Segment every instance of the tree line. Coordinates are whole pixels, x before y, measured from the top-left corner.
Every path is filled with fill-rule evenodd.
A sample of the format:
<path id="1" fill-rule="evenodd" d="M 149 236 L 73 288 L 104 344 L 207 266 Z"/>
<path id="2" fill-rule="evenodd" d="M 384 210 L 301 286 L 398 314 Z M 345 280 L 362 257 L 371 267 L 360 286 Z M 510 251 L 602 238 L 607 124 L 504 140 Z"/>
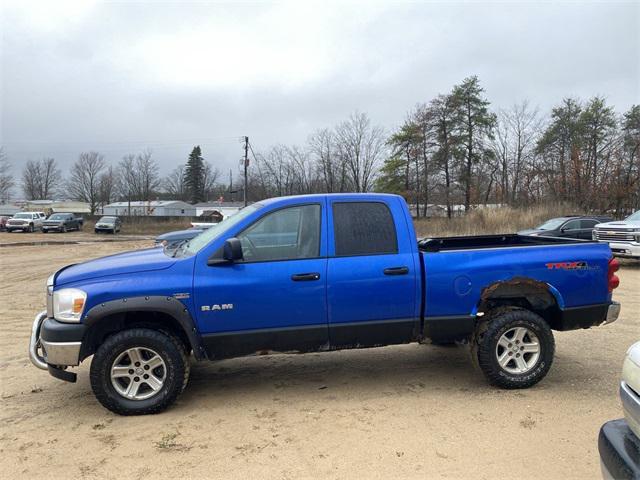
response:
<path id="1" fill-rule="evenodd" d="M 401 125 L 387 134 L 381 127 L 372 125 L 366 114 L 356 113 L 336 127 L 314 131 L 304 145 L 277 145 L 256 156 L 249 180 L 250 198 L 255 199 L 272 196 L 322 192 L 361 192 L 371 190 L 401 194 L 412 205 L 416 216 L 426 216 L 428 204 L 444 205 L 447 216 L 452 217 L 456 204 L 466 211 L 477 205 L 491 203 L 520 206 L 549 202 L 565 202 L 587 211 L 610 211 L 622 215 L 640 208 L 640 105 L 635 105 L 621 115 L 602 98 L 597 96 L 587 100 L 564 98 L 546 117 L 524 100 L 509 108 L 493 111 L 478 78 L 472 75 L 450 90 L 412 108 Z"/>
<path id="2" fill-rule="evenodd" d="M 55 160 L 51 158 L 27 161 L 22 170 L 20 185 L 26 200 L 50 199 L 57 197 L 69 198 L 88 203 L 92 215 L 101 207 L 114 201 L 150 201 L 158 198 L 188 201 L 196 203 L 212 198 L 226 187 L 217 184 L 219 171 L 203 159 L 200 146 L 194 147 L 185 164 L 180 164 L 166 177 L 160 176 L 160 166 L 150 150 L 145 150 L 137 154 L 127 154 L 115 165 L 108 164 L 103 154 L 94 151 L 82 152 L 71 167 L 67 180 L 63 175 Z M 8 201 L 12 188 L 16 185 L 5 153 L 0 148 L 0 201 Z"/>
<path id="3" fill-rule="evenodd" d="M 621 215 L 640 207 L 640 104 L 620 114 L 601 97 L 586 99 L 564 98 L 545 116 L 525 100 L 510 107 L 493 111 L 477 76 L 467 78 L 447 92 L 413 106 L 400 126 L 389 132 L 372 122 L 366 113 L 356 112 L 335 126 L 315 130 L 303 145 L 277 145 L 252 153 L 246 188 L 249 201 L 275 196 L 311 193 L 380 191 L 401 194 L 412 205 L 417 216 L 427 216 L 429 203 L 443 205 L 448 216 L 452 216 L 457 204 L 468 210 L 479 204 L 495 203 L 517 206 L 548 202 L 566 202 L 588 211 L 610 211 Z M 90 204 L 92 212 L 100 206 L 115 200 L 179 199 L 195 203 L 224 196 L 227 200 L 233 187 L 221 183 L 219 170 L 206 161 L 199 146 L 195 146 L 184 164 L 180 164 L 165 177 L 161 176 L 158 164 L 150 150 L 125 156 L 115 165 L 108 164 L 99 152 L 82 152 L 73 166 L 66 182 L 53 158 L 27 161 L 22 172 L 21 190 L 28 199 L 50 198 L 62 184 L 67 195 Z M 0 199 L 6 199 L 15 183 L 6 158 L 0 148 Z"/>

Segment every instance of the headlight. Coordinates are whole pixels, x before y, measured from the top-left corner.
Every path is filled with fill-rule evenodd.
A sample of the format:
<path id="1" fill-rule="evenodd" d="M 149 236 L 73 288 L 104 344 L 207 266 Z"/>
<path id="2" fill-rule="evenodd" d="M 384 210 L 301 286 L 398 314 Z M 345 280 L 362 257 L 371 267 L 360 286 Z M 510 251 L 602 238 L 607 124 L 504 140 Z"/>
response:
<path id="1" fill-rule="evenodd" d="M 597 233 L 595 229 L 593 230 L 592 231 L 592 238 L 593 240 L 597 240 L 598 239 L 597 237 Z"/>
<path id="2" fill-rule="evenodd" d="M 87 294 L 81 290 L 72 288 L 58 290 L 53 292 L 53 315 L 55 319 L 64 322 L 79 323 L 81 317 L 83 312 Z"/>

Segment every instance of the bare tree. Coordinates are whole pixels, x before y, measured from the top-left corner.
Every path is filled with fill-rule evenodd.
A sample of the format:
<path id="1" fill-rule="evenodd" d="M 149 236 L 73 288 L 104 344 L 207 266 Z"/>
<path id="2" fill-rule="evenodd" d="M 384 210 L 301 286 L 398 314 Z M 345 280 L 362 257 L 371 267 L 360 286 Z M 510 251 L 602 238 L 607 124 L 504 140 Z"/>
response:
<path id="1" fill-rule="evenodd" d="M 38 199 L 42 198 L 39 196 L 40 188 L 40 180 L 41 176 L 39 163 L 35 161 L 29 160 L 25 165 L 22 171 L 22 189 L 25 196 L 28 200 Z"/>
<path id="2" fill-rule="evenodd" d="M 176 200 L 186 200 L 188 195 L 188 190 L 185 181 L 185 177 L 184 173 L 185 167 L 184 165 L 178 165 L 172 172 L 163 179 L 162 184 L 163 190 Z"/>
<path id="3" fill-rule="evenodd" d="M 8 161 L 7 157 L 2 147 L 0 147 L 0 202 L 6 202 L 10 197 L 11 192 L 14 185 L 13 177 L 11 174 L 11 166 Z"/>
<path id="4" fill-rule="evenodd" d="M 95 213 L 100 202 L 100 179 L 105 167 L 104 156 L 97 152 L 82 152 L 78 159 L 71 168 L 71 176 L 68 185 L 68 191 L 78 200 L 89 203 L 91 216 Z"/>
<path id="5" fill-rule="evenodd" d="M 24 193 L 28 200 L 41 199 L 49 199 L 50 196 L 54 195 L 59 185 L 61 178 L 61 173 L 57 166 L 55 159 L 51 158 L 44 158 L 39 161 L 28 161 L 25 166 L 22 173 L 22 185 Z"/>
<path id="6" fill-rule="evenodd" d="M 146 150 L 137 155 L 129 154 L 125 155 L 119 163 L 118 168 L 120 173 L 119 178 L 118 192 L 120 196 L 126 198 L 130 201 L 150 201 L 162 183 L 159 174 L 159 167 L 152 155 L 152 151 Z"/>
<path id="7" fill-rule="evenodd" d="M 98 187 L 99 193 L 98 198 L 100 206 L 103 207 L 112 202 L 116 195 L 116 189 L 118 182 L 118 170 L 112 166 L 109 166 L 104 173 L 100 174 Z"/>
<path id="8" fill-rule="evenodd" d="M 139 200 L 150 201 L 154 192 L 157 190 L 160 184 L 159 167 L 150 150 L 146 150 L 137 155 L 135 162 L 135 169 L 134 174 L 136 178 L 136 183 L 138 187 L 137 195 Z"/>
<path id="9" fill-rule="evenodd" d="M 137 178 L 135 174 L 135 162 L 136 156 L 132 154 L 126 154 L 118 164 L 118 169 L 119 173 L 117 187 L 116 189 L 119 197 L 127 199 L 128 201 L 135 200 L 135 196 L 138 188 L 137 183 Z"/>
<path id="10" fill-rule="evenodd" d="M 331 193 L 344 191 L 346 180 L 346 171 L 345 164 L 337 153 L 336 137 L 332 130 L 325 128 L 314 132 L 309 138 L 308 142 L 310 154 L 314 157 L 320 179 L 322 183 L 322 190 Z"/>
<path id="11" fill-rule="evenodd" d="M 354 112 L 348 120 L 340 124 L 336 129 L 337 144 L 340 157 L 345 162 L 351 190 L 358 192 L 365 192 L 371 189 L 378 166 L 385 152 L 385 143 L 384 130 L 380 127 L 371 125 L 369 117 L 364 113 Z"/>
<path id="12" fill-rule="evenodd" d="M 214 167 L 208 162 L 204 160 L 203 177 L 203 183 L 205 196 L 208 200 L 216 188 L 216 182 L 220 175 L 220 173 L 218 169 Z"/>
<path id="13" fill-rule="evenodd" d="M 509 110 L 503 110 L 499 111 L 493 144 L 494 155 L 499 164 L 499 200 L 506 203 L 514 204 L 518 199 L 520 192 L 525 190 L 524 182 L 525 178 L 525 171 L 532 166 L 535 156 L 535 146 L 541 131 L 541 121 L 537 109 L 530 107 L 526 100 L 518 104 L 514 104 Z"/>

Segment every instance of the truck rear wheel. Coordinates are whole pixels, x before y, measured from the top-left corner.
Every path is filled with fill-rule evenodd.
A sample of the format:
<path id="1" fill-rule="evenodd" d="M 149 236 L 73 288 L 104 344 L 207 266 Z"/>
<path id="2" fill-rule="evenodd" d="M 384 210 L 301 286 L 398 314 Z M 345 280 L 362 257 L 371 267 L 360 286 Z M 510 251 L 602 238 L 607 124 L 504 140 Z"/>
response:
<path id="1" fill-rule="evenodd" d="M 543 318 L 529 310 L 521 309 L 511 309 L 490 317 L 488 323 L 481 327 L 476 337 L 478 363 L 485 376 L 491 384 L 508 389 L 527 388 L 537 383 L 545 377 L 552 364 L 555 348 L 554 338 L 549 326 Z"/>
<path id="2" fill-rule="evenodd" d="M 188 381 L 190 368 L 183 344 L 177 339 L 160 331 L 144 328 L 135 328 L 117 333 L 111 336 L 98 348 L 91 363 L 90 378 L 92 389 L 99 402 L 105 407 L 115 413 L 122 415 L 137 415 L 158 413 L 170 406 L 184 389 Z"/>

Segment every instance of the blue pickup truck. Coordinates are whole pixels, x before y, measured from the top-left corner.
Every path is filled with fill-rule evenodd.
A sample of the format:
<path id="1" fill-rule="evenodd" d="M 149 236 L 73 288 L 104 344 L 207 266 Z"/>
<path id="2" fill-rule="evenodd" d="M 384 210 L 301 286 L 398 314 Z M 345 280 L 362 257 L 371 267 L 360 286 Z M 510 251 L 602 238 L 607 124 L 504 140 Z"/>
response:
<path id="1" fill-rule="evenodd" d="M 124 415 L 156 413 L 172 404 L 188 383 L 191 354 L 198 361 L 274 352 L 313 352 L 419 342 L 428 343 L 467 341 L 480 368 L 490 383 L 503 388 L 526 388 L 540 381 L 550 369 L 555 347 L 552 330 L 564 331 L 601 325 L 617 320 L 620 305 L 612 300 L 612 290 L 618 286 L 617 265 L 607 244 L 569 239 L 507 235 L 417 239 L 408 207 L 400 196 L 381 194 L 331 194 L 274 198 L 250 206 L 174 250 L 153 248 L 114 255 L 59 269 L 47 282 L 47 309 L 34 318 L 29 352 L 32 362 L 58 379 L 75 382 L 76 374 L 68 370 L 93 354 L 89 380 L 99 402 L 111 411 Z"/>

